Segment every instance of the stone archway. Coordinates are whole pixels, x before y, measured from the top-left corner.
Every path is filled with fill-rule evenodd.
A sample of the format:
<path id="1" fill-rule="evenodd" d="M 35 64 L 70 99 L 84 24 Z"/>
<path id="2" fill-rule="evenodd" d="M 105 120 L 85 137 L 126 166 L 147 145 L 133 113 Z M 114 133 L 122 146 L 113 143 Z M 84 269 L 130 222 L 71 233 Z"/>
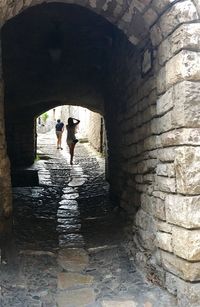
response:
<path id="1" fill-rule="evenodd" d="M 200 238 L 199 205 L 200 184 L 199 173 L 199 116 L 200 84 L 199 61 L 200 6 L 198 1 L 173 1 L 146 0 L 142 1 L 132 1 L 131 5 L 112 1 L 102 3 L 94 1 L 83 3 L 75 2 L 103 16 L 122 30 L 133 44 L 138 47 L 134 51 L 125 39 L 119 43 L 113 54 L 112 62 L 109 67 L 112 72 L 107 83 L 105 102 L 111 101 L 105 105 L 105 114 L 107 121 L 107 130 L 110 143 L 110 180 L 113 193 L 120 198 L 121 206 L 133 215 L 134 225 L 129 230 L 129 238 L 128 247 L 137 261 L 149 275 L 156 270 L 156 279 L 171 292 L 178 295 L 180 305 L 187 304 L 198 305 L 199 297 L 200 256 L 199 245 Z M 33 1 L 13 3 L 11 7 L 4 7 L 2 17 L 3 21 L 16 15 L 22 10 L 37 3 Z M 1 156 L 5 156 L 5 144 L 2 140 Z"/>

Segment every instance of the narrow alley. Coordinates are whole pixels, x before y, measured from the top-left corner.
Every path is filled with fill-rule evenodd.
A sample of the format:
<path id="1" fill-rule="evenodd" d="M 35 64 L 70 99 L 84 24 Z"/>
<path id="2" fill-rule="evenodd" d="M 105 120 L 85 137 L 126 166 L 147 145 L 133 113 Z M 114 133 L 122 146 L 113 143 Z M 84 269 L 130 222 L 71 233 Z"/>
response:
<path id="1" fill-rule="evenodd" d="M 109 186 L 104 177 L 105 160 L 86 143 L 77 145 L 74 165 L 70 167 L 68 154 L 66 146 L 63 150 L 57 150 L 55 144 L 55 135 L 51 132 L 38 136 L 38 158 L 33 167 L 29 169 L 30 173 L 35 174 L 34 170 L 38 170 L 39 178 L 39 184 L 35 186 L 26 186 L 26 177 L 21 176 L 22 186 L 13 188 L 14 206 L 14 217 L 13 224 L 8 220 L 6 225 L 8 229 L 3 242 L 4 248 L 1 256 L 0 293 L 0 306 L 5 307 L 79 307 L 87 306 L 118 307 L 146 307 L 177 306 L 174 297 L 155 284 L 145 280 L 135 267 L 133 261 L 128 256 L 124 246 L 125 241 L 124 228 L 128 221 L 124 211 L 115 206 L 109 199 Z"/>

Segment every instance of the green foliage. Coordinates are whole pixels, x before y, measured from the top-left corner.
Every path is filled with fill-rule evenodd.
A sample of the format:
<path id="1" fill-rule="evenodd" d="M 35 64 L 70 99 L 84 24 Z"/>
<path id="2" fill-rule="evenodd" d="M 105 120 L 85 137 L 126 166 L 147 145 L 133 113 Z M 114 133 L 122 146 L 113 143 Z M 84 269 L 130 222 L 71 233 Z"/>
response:
<path id="1" fill-rule="evenodd" d="M 34 160 L 35 162 L 40 160 L 40 158 L 38 154 L 36 154 L 36 156 Z"/>
<path id="2" fill-rule="evenodd" d="M 43 122 L 46 123 L 48 116 L 47 112 L 46 112 L 41 115 L 42 119 Z"/>

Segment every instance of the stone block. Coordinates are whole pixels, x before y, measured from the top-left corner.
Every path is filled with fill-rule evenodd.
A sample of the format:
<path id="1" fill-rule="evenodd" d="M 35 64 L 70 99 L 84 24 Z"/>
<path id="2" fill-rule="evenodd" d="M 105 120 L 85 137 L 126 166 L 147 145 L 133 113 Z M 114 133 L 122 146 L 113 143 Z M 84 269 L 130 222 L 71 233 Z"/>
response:
<path id="1" fill-rule="evenodd" d="M 173 254 L 167 252 L 161 251 L 161 254 L 162 264 L 164 268 L 165 269 L 170 272 L 179 277 L 187 281 L 200 281 L 200 262 L 194 262 L 196 263 L 189 262 L 178 257 L 173 255 Z"/>
<path id="2" fill-rule="evenodd" d="M 175 178 L 171 178 L 159 176 L 156 177 L 156 181 L 158 189 L 159 190 L 165 192 L 170 192 L 175 193 L 176 191 L 176 183 Z"/>
<path id="3" fill-rule="evenodd" d="M 175 296 L 177 295 L 177 285 L 178 277 L 177 277 L 174 275 L 168 272 L 166 272 L 166 276 L 165 285 L 169 293 L 170 293 Z"/>
<path id="4" fill-rule="evenodd" d="M 157 23 L 151 28 L 150 33 L 151 41 L 153 46 L 157 46 L 161 43 L 163 39 L 162 32 L 158 24 Z"/>
<path id="5" fill-rule="evenodd" d="M 199 307 L 200 297 L 200 283 L 194 283 L 186 282 L 183 280 L 179 279 L 178 278 L 176 282 L 177 286 L 177 290 L 178 306 L 183 307 L 188 306 L 195 307 Z"/>
<path id="6" fill-rule="evenodd" d="M 152 204 L 154 200 L 155 199 L 151 196 L 145 193 L 142 193 L 141 196 L 141 208 L 146 212 L 150 214 L 152 214 Z"/>
<path id="7" fill-rule="evenodd" d="M 144 99 L 143 98 L 148 96 L 152 91 L 156 89 L 156 77 L 154 76 L 152 77 L 147 79 L 143 84 L 143 85 L 138 88 L 137 95 L 138 100 Z"/>
<path id="8" fill-rule="evenodd" d="M 181 226 L 189 229 L 196 228 L 200 228 L 200 196 L 195 196 L 187 197 L 189 196 L 172 195 L 168 195 L 165 200 L 166 215 L 166 219 L 169 223 Z"/>
<path id="9" fill-rule="evenodd" d="M 93 289 L 89 288 L 85 288 L 83 289 L 70 290 L 68 291 L 59 293 L 56 300 L 57 304 L 58 307 L 74 306 L 79 307 L 85 307 L 87 306 L 95 303 L 95 294 Z"/>
<path id="10" fill-rule="evenodd" d="M 157 246 L 161 249 L 169 252 L 172 252 L 172 235 L 170 233 L 158 232 L 157 231 L 156 238 L 157 242 Z"/>
<path id="11" fill-rule="evenodd" d="M 162 65 L 172 57 L 172 56 L 176 54 L 180 51 L 184 49 L 191 50 L 200 51 L 200 23 L 193 23 L 189 24 L 183 24 L 168 37 L 162 42 L 158 48 L 158 52 L 159 64 Z"/>
<path id="12" fill-rule="evenodd" d="M 165 84 L 165 89 L 169 88 L 173 85 L 183 80 L 185 80 L 200 81 L 200 72 L 199 68 L 200 64 L 200 52 L 189 51 L 187 50 L 183 50 L 180 52 L 166 63 L 165 70 L 165 81 L 163 80 Z"/>
<path id="13" fill-rule="evenodd" d="M 157 90 L 159 95 L 164 94 L 166 91 L 166 66 L 162 67 L 158 72 L 157 77 Z"/>
<path id="14" fill-rule="evenodd" d="M 165 220 L 166 219 L 165 208 L 165 204 L 164 200 L 155 197 L 154 199 L 153 197 L 154 201 L 152 204 L 152 212 L 153 216 L 161 220 Z"/>
<path id="15" fill-rule="evenodd" d="M 178 227 L 174 227 L 172 230 L 172 240 L 173 250 L 176 255 L 184 259 L 191 261 L 200 261 L 200 231 L 198 230 L 190 230 Z"/>
<path id="16" fill-rule="evenodd" d="M 156 223 L 157 230 L 162 231 L 160 232 L 172 233 L 172 227 L 174 227 L 166 222 L 158 220 Z"/>
<path id="17" fill-rule="evenodd" d="M 155 249 L 156 245 L 156 239 L 155 232 L 150 232 L 149 230 L 147 231 L 142 229 L 138 229 L 138 234 L 137 232 L 138 239 L 142 246 L 146 249 L 153 251 Z"/>
<path id="18" fill-rule="evenodd" d="M 157 162 L 157 160 L 155 159 L 149 159 L 138 163 L 137 165 L 137 169 L 139 174 L 150 173 L 155 169 Z"/>
<path id="19" fill-rule="evenodd" d="M 177 1 L 175 0 L 153 0 L 152 5 L 154 9 L 155 9 L 158 14 L 161 14 L 165 9 L 166 8 L 170 5 L 173 5 L 173 2 Z"/>
<path id="20" fill-rule="evenodd" d="M 191 21 L 198 20 L 198 14 L 195 6 L 192 1 L 193 0 L 185 0 L 187 1 L 178 2 L 171 6 L 172 7 L 162 15 L 159 21 L 159 23 L 163 36 L 166 37 L 176 29 L 179 25 L 183 23 L 187 23 Z"/>
<path id="21" fill-rule="evenodd" d="M 155 136 L 151 136 L 145 139 L 144 142 L 144 150 L 153 150 L 157 148 L 157 145 L 156 136 L 154 135 Z"/>
<path id="22" fill-rule="evenodd" d="M 184 194 L 195 195 L 200 194 L 200 148 L 198 147 L 192 147 L 182 146 L 184 147 L 177 148 L 176 150 L 176 154 L 175 163 L 174 161 L 176 175 L 177 189 L 178 192 Z"/>
<path id="23" fill-rule="evenodd" d="M 159 164 L 157 165 L 156 174 L 160 176 L 171 177 L 175 177 L 175 173 L 174 164 L 170 163 L 167 163 L 163 164 Z"/>
<path id="24" fill-rule="evenodd" d="M 165 147 L 181 145 L 192 145 L 196 146 L 199 145 L 200 147 L 200 130 L 199 128 L 193 129 L 195 128 L 180 128 L 182 129 L 171 130 L 173 131 L 166 132 L 158 136 L 156 136 L 157 144 L 157 146 L 158 148 L 163 147 L 161 148 Z M 176 151 L 174 151 L 175 156 L 176 155 Z"/>
<path id="25" fill-rule="evenodd" d="M 157 112 L 157 116 L 158 114 L 159 116 L 164 114 L 173 108 L 173 88 L 171 88 L 167 91 L 161 96 L 160 97 L 157 101 L 156 108 Z"/>
<path id="26" fill-rule="evenodd" d="M 75 287 L 86 287 L 92 284 L 93 282 L 93 276 L 80 274 L 76 273 L 59 273 L 58 276 L 58 289 L 64 290 L 65 289 L 69 289 Z"/>
<path id="27" fill-rule="evenodd" d="M 166 148 L 162 148 L 157 150 L 157 156 L 158 160 L 160 160 L 162 162 L 173 162 L 175 158 L 175 147 L 170 147 Z"/>
<path id="28" fill-rule="evenodd" d="M 194 127 L 200 127 L 200 110 L 199 106 L 200 102 L 200 82 L 196 82 L 184 81 L 174 86 L 173 94 L 174 108 L 172 114 L 172 119 L 173 125 L 177 127 L 181 127 L 182 126 L 191 128 Z"/>
<path id="29" fill-rule="evenodd" d="M 83 270 L 87 265 L 89 260 L 88 255 L 85 251 L 84 249 L 74 248 L 64 248 L 60 250 L 58 254 L 58 262 L 63 269 L 70 271 L 79 272 Z"/>
<path id="30" fill-rule="evenodd" d="M 144 13 L 143 17 L 147 25 L 148 26 L 150 27 L 156 20 L 158 18 L 158 14 L 151 8 L 150 8 Z"/>
<path id="31" fill-rule="evenodd" d="M 153 192 L 153 196 L 154 196 L 161 199 L 161 200 L 165 200 L 165 199 L 168 194 L 167 193 L 156 190 L 154 191 Z"/>
<path id="32" fill-rule="evenodd" d="M 151 230 L 154 224 L 154 220 L 153 220 L 152 216 L 151 216 L 147 213 L 141 209 L 139 209 L 136 214 L 135 221 L 136 226 L 137 226 L 145 230 Z"/>
<path id="33" fill-rule="evenodd" d="M 157 130 L 158 134 L 171 130 L 176 127 L 172 120 L 172 111 L 169 111 L 161 117 L 157 119 Z"/>

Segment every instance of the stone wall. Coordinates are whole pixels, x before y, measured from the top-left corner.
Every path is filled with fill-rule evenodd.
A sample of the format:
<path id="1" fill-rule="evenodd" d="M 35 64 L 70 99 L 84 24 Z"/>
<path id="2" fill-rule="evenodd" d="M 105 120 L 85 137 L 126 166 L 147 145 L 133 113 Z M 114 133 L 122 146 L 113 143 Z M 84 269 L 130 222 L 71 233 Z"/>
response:
<path id="1" fill-rule="evenodd" d="M 133 221 L 127 230 L 129 238 L 127 246 L 137 263 L 147 274 L 149 279 L 167 287 L 168 291 L 178 295 L 179 306 L 198 306 L 200 297 L 200 248 L 200 224 L 199 220 L 200 210 L 200 165 L 199 161 L 200 155 L 200 74 L 199 67 L 200 36 L 199 3 L 190 1 L 173 2 L 170 7 L 162 13 L 150 29 L 153 52 L 153 66 L 150 72 L 142 76 L 140 69 L 141 64 L 138 60 L 142 57 L 127 51 L 128 47 L 122 49 L 116 56 L 114 76 L 122 75 L 123 82 L 116 80 L 110 80 L 110 89 L 115 92 L 115 97 L 110 91 L 110 98 L 115 107 L 107 111 L 107 122 L 112 120 L 112 124 L 107 123 L 110 155 L 110 181 L 114 192 L 120 196 L 121 206 L 127 210 Z M 157 0 L 158 10 L 161 6 L 161 2 Z M 126 67 L 122 66 L 122 62 L 127 63 Z M 142 52 L 149 48 L 147 44 Z"/>
<path id="2" fill-rule="evenodd" d="M 1 79 L 0 82 L 0 220 L 3 216 L 7 217 L 11 214 L 12 208 L 11 184 L 10 175 L 10 165 L 9 160 L 7 156 L 6 149 L 5 135 L 4 118 L 3 97 L 4 99 L 3 88 L 3 83 Z"/>
<path id="3" fill-rule="evenodd" d="M 23 119 L 20 115 L 15 117 L 17 118 L 7 119 L 8 123 L 6 127 L 7 144 L 8 148 L 8 154 L 11 161 L 11 166 L 13 165 L 14 167 L 31 165 L 33 163 L 36 156 L 36 123 L 33 117 L 26 117 L 25 114 Z"/>
<path id="4" fill-rule="evenodd" d="M 100 114 L 94 112 L 90 112 L 88 132 L 88 139 L 91 144 L 97 151 L 101 152 L 102 150 L 102 143 L 104 138 L 103 135 L 103 130 L 102 118 Z"/>

